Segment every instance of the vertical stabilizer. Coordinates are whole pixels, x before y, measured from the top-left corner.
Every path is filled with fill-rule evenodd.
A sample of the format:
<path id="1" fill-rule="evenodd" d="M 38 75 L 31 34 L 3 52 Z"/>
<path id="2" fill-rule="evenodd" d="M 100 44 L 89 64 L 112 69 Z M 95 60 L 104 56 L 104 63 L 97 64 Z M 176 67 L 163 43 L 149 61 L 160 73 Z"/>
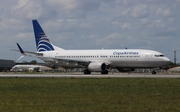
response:
<path id="1" fill-rule="evenodd" d="M 32 20 L 34 32 L 35 39 L 36 43 L 36 47 L 38 52 L 49 51 L 54 51 L 55 49 L 54 47 L 56 47 L 56 49 L 62 49 L 61 50 L 63 49 L 57 47 L 53 45 L 47 37 L 45 33 L 41 27 L 37 20 Z"/>

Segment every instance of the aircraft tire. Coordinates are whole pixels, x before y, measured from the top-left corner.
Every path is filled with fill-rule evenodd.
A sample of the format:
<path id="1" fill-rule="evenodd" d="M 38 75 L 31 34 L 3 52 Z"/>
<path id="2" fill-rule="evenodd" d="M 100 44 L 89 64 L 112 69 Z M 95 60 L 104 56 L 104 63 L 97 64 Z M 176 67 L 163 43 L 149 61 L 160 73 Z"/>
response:
<path id="1" fill-rule="evenodd" d="M 102 71 L 101 74 L 108 74 L 108 70 L 104 70 L 106 71 Z"/>
<path id="2" fill-rule="evenodd" d="M 154 71 L 152 71 L 152 74 L 155 75 L 157 73 Z"/>
<path id="3" fill-rule="evenodd" d="M 85 69 L 84 72 L 84 74 L 91 74 L 91 72 L 89 70 Z"/>

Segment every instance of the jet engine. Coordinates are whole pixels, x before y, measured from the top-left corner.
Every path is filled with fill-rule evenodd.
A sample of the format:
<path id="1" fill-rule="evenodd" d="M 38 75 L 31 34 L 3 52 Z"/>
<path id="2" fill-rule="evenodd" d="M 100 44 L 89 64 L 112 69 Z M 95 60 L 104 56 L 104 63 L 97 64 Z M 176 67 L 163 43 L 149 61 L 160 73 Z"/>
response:
<path id="1" fill-rule="evenodd" d="M 88 68 L 89 71 L 94 72 L 100 72 L 108 70 L 107 69 L 107 65 L 105 63 L 95 62 L 94 63 L 90 63 L 87 68 Z"/>

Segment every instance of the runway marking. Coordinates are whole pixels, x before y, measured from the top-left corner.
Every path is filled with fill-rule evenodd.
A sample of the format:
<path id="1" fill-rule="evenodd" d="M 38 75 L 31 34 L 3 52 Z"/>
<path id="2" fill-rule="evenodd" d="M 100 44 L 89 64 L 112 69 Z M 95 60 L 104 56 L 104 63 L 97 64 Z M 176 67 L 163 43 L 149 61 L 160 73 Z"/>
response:
<path id="1" fill-rule="evenodd" d="M 0 77 L 3 78 L 3 77 L 6 78 L 14 78 L 12 77 L 17 78 L 180 78 L 180 75 L 172 75 L 168 74 L 164 75 L 152 75 L 136 74 L 125 74 L 121 75 L 123 74 L 109 75 L 101 75 L 97 74 L 96 76 L 96 74 L 90 75 L 84 75 L 78 74 L 80 75 L 76 74 L 75 75 L 71 74 L 64 74 L 66 75 L 62 74 L 0 74 Z"/>

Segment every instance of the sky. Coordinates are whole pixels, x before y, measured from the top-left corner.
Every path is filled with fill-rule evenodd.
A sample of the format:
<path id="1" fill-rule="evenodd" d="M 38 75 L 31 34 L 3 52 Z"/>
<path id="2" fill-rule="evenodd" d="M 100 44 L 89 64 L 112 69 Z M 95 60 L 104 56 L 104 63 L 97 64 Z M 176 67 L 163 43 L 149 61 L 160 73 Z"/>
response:
<path id="1" fill-rule="evenodd" d="M 53 44 L 62 48 L 67 49 L 125 49 L 126 46 L 129 49 L 147 49 L 159 51 L 169 58 L 173 63 L 174 59 L 174 51 L 177 51 L 177 62 L 180 63 L 180 0 L 0 0 L 0 59 L 9 59 L 17 61 L 17 59 L 21 56 L 19 52 L 10 51 L 13 49 L 18 49 L 16 43 L 19 43 L 25 51 L 36 51 L 32 22 L 33 19 L 37 19 L 40 24 L 48 37 Z M 35 58 L 24 58 L 18 61 L 31 60 L 38 60 Z"/>

